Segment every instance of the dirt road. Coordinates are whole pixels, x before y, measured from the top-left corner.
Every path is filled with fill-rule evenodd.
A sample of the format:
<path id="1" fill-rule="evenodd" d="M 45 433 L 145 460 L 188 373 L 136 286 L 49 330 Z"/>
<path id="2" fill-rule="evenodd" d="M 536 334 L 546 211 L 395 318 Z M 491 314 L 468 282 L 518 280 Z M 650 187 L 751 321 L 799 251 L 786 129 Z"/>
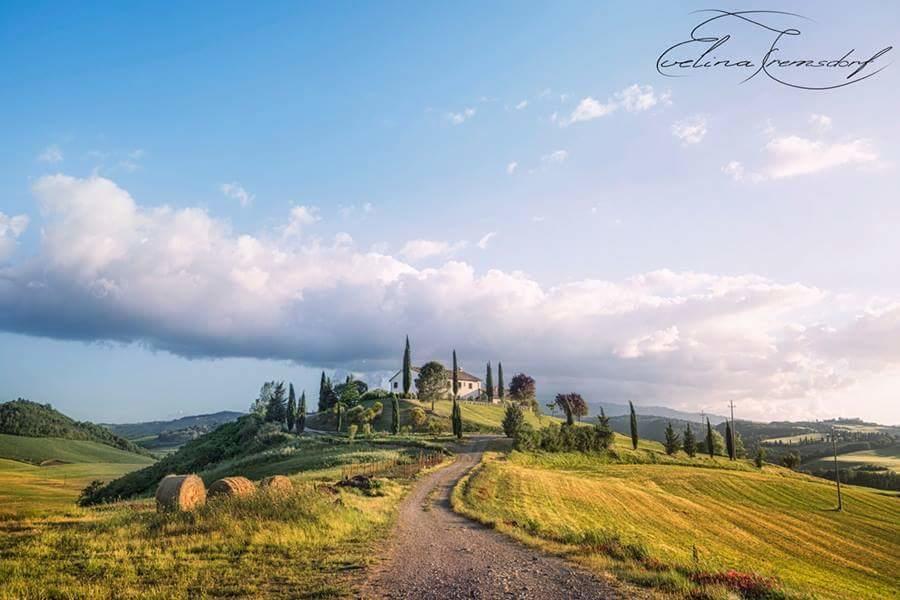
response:
<path id="1" fill-rule="evenodd" d="M 530 549 L 492 530 L 453 512 L 450 506 L 450 493 L 456 482 L 480 461 L 486 440 L 478 440 L 462 448 L 455 463 L 420 480 L 401 506 L 398 525 L 387 552 L 358 593 L 361 598 L 483 599 L 504 598 L 537 599 L 590 599 L 622 597 L 607 582 L 562 560 Z"/>

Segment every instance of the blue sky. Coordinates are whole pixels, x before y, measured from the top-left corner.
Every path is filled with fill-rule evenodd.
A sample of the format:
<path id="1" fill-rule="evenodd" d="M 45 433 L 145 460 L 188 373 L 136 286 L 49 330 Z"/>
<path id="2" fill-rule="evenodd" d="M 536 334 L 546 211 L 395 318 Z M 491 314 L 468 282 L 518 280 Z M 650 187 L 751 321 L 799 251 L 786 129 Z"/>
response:
<path id="1" fill-rule="evenodd" d="M 314 390 L 321 369 L 351 370 L 375 382 L 391 369 L 408 331 L 421 359 L 446 358 L 455 346 L 472 372 L 489 359 L 535 374 L 542 394 L 577 390 L 593 400 L 720 410 L 733 398 L 754 418 L 860 416 L 900 422 L 895 401 L 900 372 L 897 340 L 900 287 L 896 158 L 898 82 L 895 67 L 842 90 L 807 92 L 758 78 L 745 83 L 724 71 L 667 79 L 653 68 L 659 52 L 687 36 L 705 5 L 558 3 L 307 5 L 293 4 L 190 6 L 5 3 L 0 10 L 0 310 L 0 397 L 45 400 L 80 418 L 121 421 L 248 406 L 263 379 L 286 378 Z M 833 58 L 851 48 L 870 53 L 896 42 L 900 9 L 879 4 L 852 14 L 839 3 L 796 3 L 784 8 L 811 17 L 785 50 L 802 58 Z M 734 24 L 734 53 L 759 54 L 760 38 Z"/>

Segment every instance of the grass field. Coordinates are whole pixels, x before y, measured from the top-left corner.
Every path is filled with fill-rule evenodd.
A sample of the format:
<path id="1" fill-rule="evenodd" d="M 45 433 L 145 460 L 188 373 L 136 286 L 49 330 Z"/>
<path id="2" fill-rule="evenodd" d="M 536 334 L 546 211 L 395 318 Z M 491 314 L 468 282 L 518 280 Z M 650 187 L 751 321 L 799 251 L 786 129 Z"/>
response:
<path id="1" fill-rule="evenodd" d="M 867 465 L 875 465 L 900 473 L 900 443 L 893 446 L 853 452 L 838 455 L 838 461 L 841 469 Z M 833 458 L 827 457 L 804 463 L 803 468 L 812 470 L 821 469 L 833 469 Z"/>
<path id="2" fill-rule="evenodd" d="M 89 441 L 39 437 L 29 437 L 0 434 L 0 458 L 39 464 L 46 461 L 59 461 L 69 463 L 107 463 L 130 464 L 147 464 L 154 462 L 152 458 L 117 449 L 111 446 Z"/>
<path id="3" fill-rule="evenodd" d="M 769 444 L 799 444 L 805 440 L 812 441 L 821 441 L 825 439 L 825 435 L 823 433 L 815 432 L 811 432 L 807 433 L 766 439 L 760 443 Z"/>
<path id="4" fill-rule="evenodd" d="M 896 597 L 896 576 L 900 569 L 900 504 L 895 497 L 848 485 L 844 491 L 845 512 L 835 512 L 834 484 L 768 465 L 760 472 L 749 463 L 730 463 L 722 459 L 668 459 L 647 451 L 619 450 L 622 459 L 634 462 L 671 460 L 672 464 L 618 464 L 613 460 L 577 454 L 512 454 L 507 458 L 495 456 L 455 489 L 454 502 L 456 509 L 528 542 L 550 550 L 566 553 L 596 571 L 611 571 L 621 578 L 680 596 L 695 595 L 706 580 L 699 573 L 723 573 L 730 569 L 777 578 L 789 597 L 856 598 Z"/>

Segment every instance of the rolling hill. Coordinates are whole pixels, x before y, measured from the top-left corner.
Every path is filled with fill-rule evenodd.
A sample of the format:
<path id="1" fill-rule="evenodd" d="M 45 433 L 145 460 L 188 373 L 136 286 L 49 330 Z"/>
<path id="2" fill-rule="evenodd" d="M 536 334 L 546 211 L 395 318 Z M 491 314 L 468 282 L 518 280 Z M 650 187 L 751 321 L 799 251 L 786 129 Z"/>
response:
<path id="1" fill-rule="evenodd" d="M 31 437 L 0 434 L 0 458 L 40 465 L 48 463 L 98 463 L 121 464 L 148 464 L 153 462 L 152 458 L 93 441 L 46 437 Z"/>
<path id="2" fill-rule="evenodd" d="M 100 426 L 93 423 L 76 421 L 54 409 L 48 404 L 41 404 L 21 399 L 0 404 L 0 434 L 38 438 L 56 438 L 94 442 L 135 454 L 150 455 L 148 451 Z"/>
<path id="3" fill-rule="evenodd" d="M 165 432 L 172 432 L 189 429 L 194 429 L 203 433 L 211 431 L 220 425 L 237 419 L 246 413 L 231 411 L 220 411 L 215 413 L 186 416 L 175 419 L 144 422 L 113 424 L 100 424 L 115 434 L 130 440 L 158 435 Z"/>

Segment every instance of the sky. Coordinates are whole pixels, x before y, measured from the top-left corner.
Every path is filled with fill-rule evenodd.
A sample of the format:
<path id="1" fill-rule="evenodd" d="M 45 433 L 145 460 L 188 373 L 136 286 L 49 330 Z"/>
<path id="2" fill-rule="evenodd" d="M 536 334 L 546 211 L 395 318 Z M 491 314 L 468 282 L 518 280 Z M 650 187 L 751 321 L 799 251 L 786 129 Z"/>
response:
<path id="1" fill-rule="evenodd" d="M 853 76 L 851 68 L 771 66 L 766 73 L 742 66 L 658 67 L 658 57 L 711 15 L 701 3 L 362 3 L 235 3 L 179 5 L 4 2 L 0 9 L 0 401 L 22 397 L 51 404 L 76 418 L 117 423 L 249 407 L 264 380 L 285 379 L 314 396 L 321 371 L 379 384 L 399 368 L 405 335 L 411 336 L 414 363 L 448 359 L 456 348 L 462 369 L 481 374 L 487 361 L 536 377 L 540 397 L 579 391 L 587 400 L 723 413 L 733 400 L 737 416 L 762 420 L 855 417 L 900 424 L 900 206 L 897 202 L 900 72 L 889 49 Z M 729 38 L 706 57 L 758 63 L 768 59 L 865 60 L 898 41 L 900 6 L 885 3 L 787 2 L 777 8 L 796 15 L 754 13 L 755 24 L 731 15 L 704 25 L 697 37 Z M 702 41 L 676 47 L 667 58 L 690 60 L 712 45 Z M 739 10 L 771 10 L 771 5 L 747 2 Z M 772 29 L 797 31 L 775 42 Z"/>

